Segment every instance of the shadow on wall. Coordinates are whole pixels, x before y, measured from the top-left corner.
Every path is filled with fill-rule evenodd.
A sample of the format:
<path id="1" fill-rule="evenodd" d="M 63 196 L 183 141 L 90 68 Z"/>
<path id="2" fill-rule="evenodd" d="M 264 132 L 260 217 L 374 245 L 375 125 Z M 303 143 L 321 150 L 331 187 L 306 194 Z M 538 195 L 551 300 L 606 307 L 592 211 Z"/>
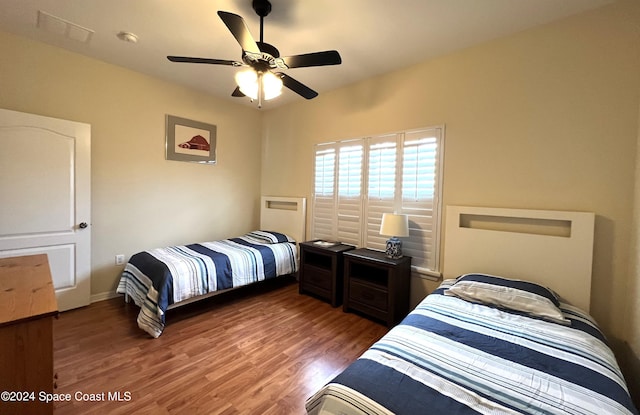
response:
<path id="1" fill-rule="evenodd" d="M 631 396 L 636 408 L 640 408 L 640 359 L 633 351 L 627 342 L 622 342 L 618 346 L 618 352 L 616 355 L 628 386 Z"/>
<path id="2" fill-rule="evenodd" d="M 610 337 L 612 335 L 614 322 L 610 305 L 606 299 L 615 297 L 613 292 L 614 287 L 609 276 L 614 275 L 613 265 L 614 261 L 613 245 L 614 247 L 615 222 L 609 218 L 596 214 L 595 219 L 593 257 L 592 270 L 590 314 L 595 318 L 600 327 L 604 329 L 606 335 Z"/>

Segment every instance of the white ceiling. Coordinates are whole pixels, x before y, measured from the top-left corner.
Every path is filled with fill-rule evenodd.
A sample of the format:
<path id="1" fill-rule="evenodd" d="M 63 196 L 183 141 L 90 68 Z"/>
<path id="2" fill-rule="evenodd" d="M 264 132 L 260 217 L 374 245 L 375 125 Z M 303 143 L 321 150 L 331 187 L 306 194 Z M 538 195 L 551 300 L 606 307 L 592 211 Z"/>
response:
<path id="1" fill-rule="evenodd" d="M 264 41 L 277 47 L 282 56 L 336 49 L 341 54 L 343 63 L 338 66 L 288 69 L 286 73 L 320 93 L 426 60 L 449 52 L 520 31 L 612 2 L 607 0 L 271 0 L 273 7 L 271 14 L 265 18 Z M 250 105 L 248 98 L 233 98 L 229 95 L 235 89 L 234 76 L 237 67 L 169 62 L 165 56 L 173 55 L 241 60 L 240 46 L 217 15 L 218 10 L 230 11 L 243 17 L 255 39 L 259 40 L 259 18 L 252 9 L 250 0 L 0 0 L 0 30 L 28 37 L 111 63 L 201 90 L 216 96 Z M 89 42 L 85 43 L 36 26 L 38 10 L 94 31 Z M 265 109 L 293 101 L 305 102 L 303 98 L 288 90 L 282 96 L 265 104 Z M 130 31 L 140 38 L 136 44 L 121 41 L 116 35 L 121 31 Z"/>

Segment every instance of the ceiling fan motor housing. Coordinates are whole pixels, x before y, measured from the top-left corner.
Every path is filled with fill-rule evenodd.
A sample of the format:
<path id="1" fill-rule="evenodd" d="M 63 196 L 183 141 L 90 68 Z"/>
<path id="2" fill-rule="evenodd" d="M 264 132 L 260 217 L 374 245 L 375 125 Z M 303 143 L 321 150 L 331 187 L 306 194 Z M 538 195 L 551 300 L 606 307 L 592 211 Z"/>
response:
<path id="1" fill-rule="evenodd" d="M 242 60 L 257 71 L 264 72 L 270 69 L 280 68 L 284 65 L 277 60 L 280 56 L 278 49 L 268 43 L 260 42 L 256 42 L 261 52 L 260 54 L 243 51 Z"/>
<path id="2" fill-rule="evenodd" d="M 280 56 L 278 49 L 272 45 L 264 42 L 256 42 L 259 48 L 262 52 L 267 54 L 274 58 L 279 58 Z"/>

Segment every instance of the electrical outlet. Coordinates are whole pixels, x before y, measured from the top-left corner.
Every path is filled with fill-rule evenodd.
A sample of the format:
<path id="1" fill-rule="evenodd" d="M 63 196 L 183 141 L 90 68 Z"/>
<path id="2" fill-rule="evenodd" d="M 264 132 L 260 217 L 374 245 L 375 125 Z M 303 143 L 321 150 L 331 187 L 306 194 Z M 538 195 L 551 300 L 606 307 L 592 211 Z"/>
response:
<path id="1" fill-rule="evenodd" d="M 120 265 L 124 264 L 125 260 L 125 256 L 123 254 L 119 254 L 115 256 L 115 263 L 116 265 Z"/>

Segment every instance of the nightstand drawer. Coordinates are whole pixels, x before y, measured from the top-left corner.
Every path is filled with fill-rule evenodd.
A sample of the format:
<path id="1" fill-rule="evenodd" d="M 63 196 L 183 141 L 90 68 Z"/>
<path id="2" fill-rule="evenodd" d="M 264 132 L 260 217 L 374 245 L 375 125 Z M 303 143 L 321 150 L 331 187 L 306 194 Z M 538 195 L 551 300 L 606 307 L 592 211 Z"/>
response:
<path id="1" fill-rule="evenodd" d="M 386 311 L 388 306 L 388 291 L 383 289 L 378 288 L 369 284 L 363 283 L 357 280 L 352 279 L 349 282 L 350 299 L 355 302 L 358 302 L 383 311 Z"/>
<path id="2" fill-rule="evenodd" d="M 332 275 L 331 271 L 311 265 L 303 265 L 303 271 L 305 276 L 304 285 L 313 285 L 320 288 L 327 290 L 332 290 Z"/>

